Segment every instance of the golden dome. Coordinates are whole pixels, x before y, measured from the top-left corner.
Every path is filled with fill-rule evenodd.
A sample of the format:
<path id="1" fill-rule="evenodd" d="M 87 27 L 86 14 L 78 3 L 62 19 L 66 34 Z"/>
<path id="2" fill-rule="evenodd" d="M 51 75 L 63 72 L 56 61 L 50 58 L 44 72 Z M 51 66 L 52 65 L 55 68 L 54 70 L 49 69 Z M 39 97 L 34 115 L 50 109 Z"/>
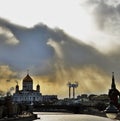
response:
<path id="1" fill-rule="evenodd" d="M 29 75 L 28 73 L 27 76 L 22 80 L 25 82 L 33 82 L 33 80 Z"/>

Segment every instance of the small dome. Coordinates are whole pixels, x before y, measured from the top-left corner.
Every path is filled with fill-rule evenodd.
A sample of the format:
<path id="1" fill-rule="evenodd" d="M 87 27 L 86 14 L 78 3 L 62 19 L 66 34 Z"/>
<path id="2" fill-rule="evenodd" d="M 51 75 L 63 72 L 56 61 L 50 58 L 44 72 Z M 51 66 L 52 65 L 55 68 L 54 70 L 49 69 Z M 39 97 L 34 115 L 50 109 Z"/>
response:
<path id="1" fill-rule="evenodd" d="M 18 88 L 19 87 L 17 83 L 16 88 Z"/>
<path id="2" fill-rule="evenodd" d="M 36 89 L 39 93 L 40 91 L 40 85 L 39 84 L 36 86 Z"/>
<path id="3" fill-rule="evenodd" d="M 37 83 L 37 87 L 40 87 L 39 83 L 38 85 Z"/>
<path id="4" fill-rule="evenodd" d="M 27 76 L 22 80 L 25 82 L 33 82 L 32 78 L 29 76 L 29 74 L 27 74 Z"/>

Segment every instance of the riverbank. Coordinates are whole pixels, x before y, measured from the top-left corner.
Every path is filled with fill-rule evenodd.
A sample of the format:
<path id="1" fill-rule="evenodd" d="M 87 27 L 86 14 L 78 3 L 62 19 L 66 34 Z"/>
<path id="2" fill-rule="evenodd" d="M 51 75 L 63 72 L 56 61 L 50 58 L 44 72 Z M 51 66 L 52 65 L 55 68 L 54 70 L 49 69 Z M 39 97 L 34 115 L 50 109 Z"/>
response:
<path id="1" fill-rule="evenodd" d="M 21 116 L 23 115 L 19 116 L 8 118 L 7 117 L 0 119 L 0 121 L 29 121 L 27 120 L 31 121 L 37 119 L 37 114 L 33 114 L 29 116 Z"/>

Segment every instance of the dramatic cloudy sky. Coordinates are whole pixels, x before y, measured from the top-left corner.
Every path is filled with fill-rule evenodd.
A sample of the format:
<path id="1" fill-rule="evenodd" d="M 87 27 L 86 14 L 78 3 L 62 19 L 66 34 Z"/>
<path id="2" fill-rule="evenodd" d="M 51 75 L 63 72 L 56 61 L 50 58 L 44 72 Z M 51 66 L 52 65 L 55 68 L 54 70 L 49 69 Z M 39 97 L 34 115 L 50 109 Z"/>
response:
<path id="1" fill-rule="evenodd" d="M 0 93 L 4 94 L 3 93 L 7 91 L 13 91 L 17 80 L 19 84 L 21 89 L 22 80 L 26 75 L 28 68 L 30 74 L 34 81 L 34 90 L 37 83 L 41 84 L 41 90 L 42 94 L 58 94 L 59 97 L 68 97 L 68 89 L 67 85 L 68 81 L 74 82 L 78 81 L 79 85 L 76 90 L 76 94 L 87 93 L 95 93 L 99 94 L 102 93 L 106 93 L 110 87 L 111 81 L 111 74 L 114 70 L 117 86 L 117 88 L 120 89 L 120 34 L 120 4 L 119 0 L 0 0 Z"/>

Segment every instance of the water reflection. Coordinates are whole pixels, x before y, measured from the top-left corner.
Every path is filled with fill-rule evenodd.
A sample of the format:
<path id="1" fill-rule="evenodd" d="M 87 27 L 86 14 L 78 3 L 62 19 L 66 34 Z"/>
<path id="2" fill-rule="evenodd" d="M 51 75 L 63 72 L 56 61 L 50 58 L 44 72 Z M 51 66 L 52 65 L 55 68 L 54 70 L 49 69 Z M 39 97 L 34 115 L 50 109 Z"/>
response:
<path id="1" fill-rule="evenodd" d="M 75 114 L 69 114 L 65 113 L 67 114 L 61 113 L 38 113 L 38 117 L 41 118 L 33 121 L 89 121 L 87 120 L 92 121 L 111 121 L 113 120 L 103 117 L 102 117 L 90 115 Z"/>

